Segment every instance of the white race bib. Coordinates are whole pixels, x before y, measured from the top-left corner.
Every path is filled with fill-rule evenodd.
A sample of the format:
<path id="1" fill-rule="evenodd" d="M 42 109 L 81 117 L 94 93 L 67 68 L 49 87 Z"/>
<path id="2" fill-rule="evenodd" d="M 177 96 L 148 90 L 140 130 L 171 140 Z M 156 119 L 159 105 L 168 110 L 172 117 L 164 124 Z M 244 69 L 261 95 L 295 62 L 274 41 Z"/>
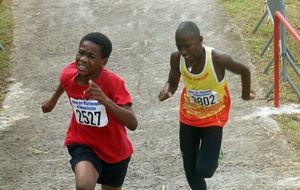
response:
<path id="1" fill-rule="evenodd" d="M 203 106 L 208 107 L 215 104 L 219 103 L 217 93 L 211 90 L 187 90 L 188 96 L 191 103 L 199 104 L 199 105 Z"/>
<path id="2" fill-rule="evenodd" d="M 97 101 L 95 100 L 79 100 L 72 98 L 70 98 L 71 103 L 76 119 L 77 123 L 84 125 L 92 126 L 97 127 L 103 127 L 107 125 L 108 121 L 108 119 L 105 107 Z"/>

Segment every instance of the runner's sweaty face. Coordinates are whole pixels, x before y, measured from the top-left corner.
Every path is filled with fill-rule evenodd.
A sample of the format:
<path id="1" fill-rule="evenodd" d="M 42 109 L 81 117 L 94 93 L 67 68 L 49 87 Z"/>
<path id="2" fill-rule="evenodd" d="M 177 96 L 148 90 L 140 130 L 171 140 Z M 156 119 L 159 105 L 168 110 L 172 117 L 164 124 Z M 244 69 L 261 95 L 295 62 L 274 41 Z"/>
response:
<path id="1" fill-rule="evenodd" d="M 176 35 L 176 45 L 178 50 L 181 55 L 185 58 L 186 62 L 191 63 L 199 57 L 201 51 L 202 45 L 202 40 L 201 36 L 199 37 L 190 37 L 178 35 Z"/>
<path id="2" fill-rule="evenodd" d="M 96 44 L 90 41 L 83 41 L 80 45 L 78 51 L 76 55 L 76 67 L 79 75 L 87 77 L 93 78 L 94 74 L 101 70 L 105 65 L 107 61 L 107 58 L 102 58 L 100 47 Z"/>

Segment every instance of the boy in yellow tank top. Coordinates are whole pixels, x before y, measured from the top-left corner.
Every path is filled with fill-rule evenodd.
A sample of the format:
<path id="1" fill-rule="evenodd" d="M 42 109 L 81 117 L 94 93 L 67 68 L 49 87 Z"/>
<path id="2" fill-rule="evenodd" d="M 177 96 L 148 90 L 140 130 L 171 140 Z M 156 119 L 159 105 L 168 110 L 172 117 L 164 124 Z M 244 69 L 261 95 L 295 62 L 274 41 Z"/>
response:
<path id="1" fill-rule="evenodd" d="M 181 94 L 180 105 L 180 147 L 182 154 L 184 168 L 187 180 L 192 190 L 206 190 L 206 185 L 205 178 L 212 177 L 218 165 L 218 158 L 221 145 L 223 128 L 227 121 L 230 109 L 230 95 L 227 86 L 225 74 L 225 70 L 241 75 L 242 93 L 241 97 L 245 100 L 251 100 L 256 96 L 251 89 L 251 77 L 249 69 L 245 66 L 233 60 L 229 55 L 219 52 L 212 48 L 203 45 L 203 39 L 196 24 L 190 21 L 185 21 L 180 24 L 177 29 L 175 35 L 176 44 L 178 51 L 171 54 L 170 61 L 170 69 L 168 81 L 158 95 L 159 100 L 163 101 L 171 97 L 177 89 L 181 75 L 185 84 Z"/>

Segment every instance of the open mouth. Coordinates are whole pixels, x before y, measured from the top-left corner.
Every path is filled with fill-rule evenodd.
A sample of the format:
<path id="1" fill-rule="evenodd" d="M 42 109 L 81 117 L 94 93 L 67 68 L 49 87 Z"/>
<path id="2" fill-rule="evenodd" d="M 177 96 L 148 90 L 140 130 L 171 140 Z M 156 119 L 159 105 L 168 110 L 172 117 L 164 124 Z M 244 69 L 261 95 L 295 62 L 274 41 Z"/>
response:
<path id="1" fill-rule="evenodd" d="M 83 71 L 87 70 L 87 66 L 84 64 L 77 63 L 77 69 Z"/>
<path id="2" fill-rule="evenodd" d="M 194 58 L 190 55 L 186 55 L 184 56 L 183 56 L 186 62 L 190 62 L 194 60 L 191 60 Z"/>

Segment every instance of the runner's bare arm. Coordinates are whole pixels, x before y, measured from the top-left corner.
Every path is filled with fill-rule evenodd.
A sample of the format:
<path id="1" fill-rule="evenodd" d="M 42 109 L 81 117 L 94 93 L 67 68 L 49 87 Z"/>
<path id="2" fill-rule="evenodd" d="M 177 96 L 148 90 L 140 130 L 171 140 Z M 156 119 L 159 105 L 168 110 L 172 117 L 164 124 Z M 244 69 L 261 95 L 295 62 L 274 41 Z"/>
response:
<path id="1" fill-rule="evenodd" d="M 255 93 L 251 88 L 251 74 L 249 69 L 244 65 L 232 59 L 229 55 L 222 53 L 217 53 L 217 55 L 215 57 L 215 62 L 218 66 L 219 67 L 225 71 L 226 70 L 228 70 L 236 74 L 237 74 L 241 75 L 242 93 L 241 98 L 245 100 L 250 100 L 255 98 Z"/>
<path id="2" fill-rule="evenodd" d="M 45 112 L 43 113 L 51 112 L 56 105 L 57 102 L 60 97 L 64 91 L 63 87 L 59 84 L 55 92 L 50 99 L 46 100 L 43 102 L 41 107 L 43 112 Z"/>
<path id="3" fill-rule="evenodd" d="M 118 120 L 122 123 L 129 129 L 133 131 L 137 128 L 138 122 L 136 117 L 131 106 L 129 105 L 124 105 L 122 106 L 118 105 L 105 95 L 101 88 L 95 83 L 91 80 L 89 80 L 89 87 L 86 91 L 85 93 L 89 94 L 89 98 L 92 99 L 96 100 L 100 103 L 104 105 L 106 109 L 112 113 L 115 117 Z"/>
<path id="4" fill-rule="evenodd" d="M 177 52 L 175 52 L 171 54 L 170 61 L 170 68 L 169 77 L 167 82 L 164 86 L 162 90 L 160 92 L 158 96 L 159 101 L 163 101 L 169 98 L 176 92 L 181 75 L 179 69 L 180 54 Z"/>

